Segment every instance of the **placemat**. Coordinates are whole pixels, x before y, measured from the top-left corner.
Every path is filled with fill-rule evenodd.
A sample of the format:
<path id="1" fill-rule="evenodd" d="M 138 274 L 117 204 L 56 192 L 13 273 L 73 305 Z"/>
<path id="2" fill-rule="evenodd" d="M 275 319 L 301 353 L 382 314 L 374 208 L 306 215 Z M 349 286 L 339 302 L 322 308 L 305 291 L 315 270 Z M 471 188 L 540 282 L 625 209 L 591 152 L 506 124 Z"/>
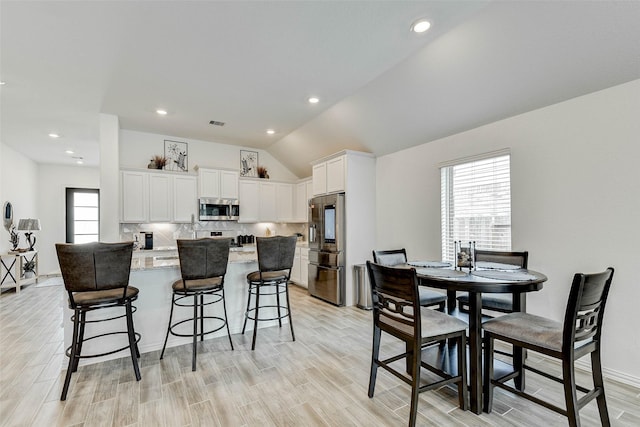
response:
<path id="1" fill-rule="evenodd" d="M 521 271 L 509 271 L 487 270 L 479 270 L 477 271 L 472 271 L 471 274 L 477 276 L 497 280 L 522 281 L 534 280 L 537 276 Z"/>
<path id="2" fill-rule="evenodd" d="M 455 270 L 439 268 L 422 268 L 415 271 L 419 274 L 437 277 L 444 277 L 449 278 L 462 277 L 467 276 L 467 272 Z"/>
<path id="3" fill-rule="evenodd" d="M 440 261 L 409 261 L 408 264 L 415 267 L 430 268 L 443 268 L 450 267 L 452 263 Z"/>

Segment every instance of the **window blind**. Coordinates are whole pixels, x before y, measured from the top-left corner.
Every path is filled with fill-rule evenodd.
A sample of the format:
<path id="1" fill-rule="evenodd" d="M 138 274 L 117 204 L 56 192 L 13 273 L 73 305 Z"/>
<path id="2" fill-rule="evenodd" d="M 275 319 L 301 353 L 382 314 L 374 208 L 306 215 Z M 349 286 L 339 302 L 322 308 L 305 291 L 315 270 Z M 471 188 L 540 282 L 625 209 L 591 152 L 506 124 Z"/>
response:
<path id="1" fill-rule="evenodd" d="M 511 251 L 511 208 L 510 185 L 510 155 L 506 154 L 441 167 L 441 216 L 442 238 L 442 260 L 454 262 L 454 241 L 461 240 L 464 247 L 468 246 L 468 242 L 475 241 L 477 249 Z"/>

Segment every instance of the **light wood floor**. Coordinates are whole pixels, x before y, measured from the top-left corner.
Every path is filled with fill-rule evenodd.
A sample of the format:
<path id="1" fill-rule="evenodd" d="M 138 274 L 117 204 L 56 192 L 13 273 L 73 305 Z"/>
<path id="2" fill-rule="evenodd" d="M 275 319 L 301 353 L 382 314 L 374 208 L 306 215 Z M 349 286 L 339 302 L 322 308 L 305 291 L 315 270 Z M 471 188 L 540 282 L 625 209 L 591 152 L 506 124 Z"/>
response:
<path id="1" fill-rule="evenodd" d="M 190 347 L 181 346 L 169 350 L 161 362 L 158 352 L 143 354 L 140 361 L 142 380 L 136 383 L 129 357 L 82 367 L 73 377 L 67 402 L 60 402 L 59 398 L 67 360 L 63 353 L 60 298 L 61 288 L 29 286 L 20 293 L 4 292 L 0 297 L 0 425 L 67 426 L 197 426 L 405 426 L 408 421 L 409 386 L 380 369 L 374 399 L 366 397 L 370 362 L 371 313 L 354 307 L 337 308 L 308 296 L 305 290 L 292 286 L 292 301 L 296 341 L 292 343 L 288 327 L 259 330 L 256 352 L 250 350 L 250 334 L 233 336 L 236 351 L 231 351 L 226 338 L 205 341 L 199 349 L 197 372 L 191 372 Z M 458 409 L 455 389 L 444 387 L 421 394 L 418 424 L 433 426 L 566 426 L 566 421 L 561 416 L 497 389 L 493 413 L 478 415 Z M 613 426 L 640 426 L 640 390 L 607 380 L 608 405 Z M 527 377 L 527 389 L 543 397 L 563 402 L 562 391 L 557 386 L 532 374 Z M 592 402 L 580 412 L 583 426 L 599 426 L 596 403 Z M 531 354 L 528 362 L 558 370 L 558 365 Z M 383 353 L 403 347 L 383 337 Z M 589 385 L 588 376 L 582 373 L 578 378 Z"/>

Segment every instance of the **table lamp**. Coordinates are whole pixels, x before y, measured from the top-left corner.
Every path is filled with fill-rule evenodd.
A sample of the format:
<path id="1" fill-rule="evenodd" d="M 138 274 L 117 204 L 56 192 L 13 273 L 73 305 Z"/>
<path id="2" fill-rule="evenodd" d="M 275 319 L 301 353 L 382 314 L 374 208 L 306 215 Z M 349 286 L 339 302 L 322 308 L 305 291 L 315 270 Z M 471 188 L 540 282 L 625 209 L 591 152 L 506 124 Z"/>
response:
<path id="1" fill-rule="evenodd" d="M 33 251 L 36 240 L 35 236 L 32 236 L 34 230 L 35 231 L 41 230 L 40 222 L 39 219 L 20 219 L 17 230 L 25 232 L 26 239 L 29 246 L 29 251 Z"/>

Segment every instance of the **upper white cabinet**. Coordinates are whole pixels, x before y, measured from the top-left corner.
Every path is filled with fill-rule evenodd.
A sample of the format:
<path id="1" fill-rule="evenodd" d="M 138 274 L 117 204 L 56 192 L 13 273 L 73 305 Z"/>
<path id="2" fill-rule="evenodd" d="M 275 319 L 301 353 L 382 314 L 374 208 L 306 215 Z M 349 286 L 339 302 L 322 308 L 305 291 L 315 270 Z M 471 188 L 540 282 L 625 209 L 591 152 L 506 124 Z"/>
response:
<path id="1" fill-rule="evenodd" d="M 240 216 L 239 222 L 255 223 L 256 222 L 293 222 L 297 220 L 294 217 L 294 203 L 295 197 L 294 192 L 296 184 L 269 181 L 264 179 L 241 178 L 239 182 L 239 194 Z"/>
<path id="2" fill-rule="evenodd" d="M 294 200 L 294 222 L 308 222 L 308 200 L 313 197 L 313 180 L 309 179 L 310 180 L 303 181 L 296 184 Z"/>
<path id="3" fill-rule="evenodd" d="M 239 199 L 239 189 L 238 185 L 239 173 L 236 171 L 212 169 L 199 168 L 198 172 L 199 188 L 198 196 L 205 198 L 228 199 Z"/>
<path id="4" fill-rule="evenodd" d="M 321 195 L 327 193 L 327 166 L 326 161 L 312 166 L 314 167 L 312 169 L 313 191 L 313 195 Z"/>
<path id="5" fill-rule="evenodd" d="M 172 222 L 191 222 L 192 214 L 194 219 L 197 219 L 197 211 L 198 207 L 197 196 L 197 178 L 194 176 L 173 176 L 173 204 L 172 202 L 173 211 Z"/>
<path id="6" fill-rule="evenodd" d="M 149 174 L 145 172 L 131 171 L 123 171 L 121 174 L 121 222 L 131 222 L 136 223 L 148 221 L 149 203 Z"/>
<path id="7" fill-rule="evenodd" d="M 346 153 L 329 159 L 320 161 L 313 166 L 313 195 L 319 195 L 346 191 Z"/>
<path id="8" fill-rule="evenodd" d="M 240 215 L 239 222 L 260 222 L 260 183 L 255 180 L 243 180 L 245 179 L 239 181 L 239 195 Z"/>
<path id="9" fill-rule="evenodd" d="M 193 175 L 138 171 L 121 171 L 121 223 L 175 222 L 190 222 L 192 214 L 197 215 L 197 179 Z"/>
<path id="10" fill-rule="evenodd" d="M 260 182 L 260 191 L 259 200 L 260 208 L 259 215 L 260 221 L 267 222 L 277 222 L 277 211 L 276 188 L 276 184 L 269 182 Z"/>

